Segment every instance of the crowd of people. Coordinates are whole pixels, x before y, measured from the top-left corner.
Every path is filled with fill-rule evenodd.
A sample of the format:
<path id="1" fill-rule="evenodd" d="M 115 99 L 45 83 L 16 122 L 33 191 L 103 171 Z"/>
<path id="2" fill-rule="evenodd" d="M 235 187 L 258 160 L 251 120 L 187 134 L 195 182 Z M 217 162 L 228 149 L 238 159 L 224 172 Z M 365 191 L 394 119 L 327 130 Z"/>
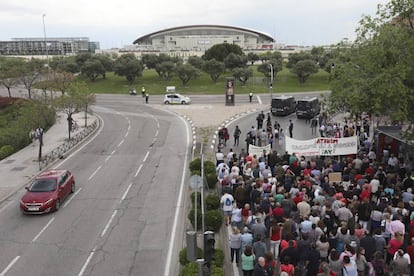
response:
<path id="1" fill-rule="evenodd" d="M 279 154 L 274 150 L 269 154 L 258 156 L 250 156 L 247 146 L 237 153 L 230 149 L 226 153 L 223 147 L 217 151 L 217 171 L 222 193 L 221 201 L 226 225 L 232 229 L 229 238 L 231 261 L 236 262 L 245 275 L 291 275 L 387 275 L 414 275 L 414 196 L 412 192 L 414 180 L 414 173 L 410 163 L 398 158 L 398 153 L 391 153 L 378 160 L 375 153 L 364 123 L 331 124 L 329 129 L 319 121 L 319 128 L 324 126 L 322 135 L 332 135 L 345 136 L 360 135 L 359 153 L 348 156 L 325 156 L 305 157 L 287 153 Z M 341 180 L 336 182 L 329 179 L 330 173 L 341 172 Z M 250 143 L 257 145 L 257 140 Z M 255 139 L 259 139 L 256 132 Z"/>

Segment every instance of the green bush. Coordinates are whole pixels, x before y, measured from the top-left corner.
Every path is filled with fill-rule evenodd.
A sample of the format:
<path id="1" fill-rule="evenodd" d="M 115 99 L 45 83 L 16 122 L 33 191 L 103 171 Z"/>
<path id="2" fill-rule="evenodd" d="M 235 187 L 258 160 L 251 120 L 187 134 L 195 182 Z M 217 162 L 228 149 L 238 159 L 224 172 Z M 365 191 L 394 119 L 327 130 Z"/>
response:
<path id="1" fill-rule="evenodd" d="M 198 269 L 199 271 L 198 264 L 194 263 L 189 263 L 182 267 L 182 268 L 179 275 L 182 276 L 191 276 L 198 275 Z"/>
<path id="2" fill-rule="evenodd" d="M 216 173 L 216 168 L 215 163 L 209 160 L 208 160 L 204 162 L 204 174 L 208 175 L 206 174 Z"/>
<path id="3" fill-rule="evenodd" d="M 207 184 L 210 189 L 214 189 L 215 188 L 218 181 L 216 173 L 215 172 L 213 173 L 206 174 L 206 176 Z"/>
<path id="4" fill-rule="evenodd" d="M 191 172 L 190 170 L 190 174 L 191 176 L 195 175 L 199 175 L 200 177 L 200 171 L 196 170 L 192 170 Z"/>
<path id="5" fill-rule="evenodd" d="M 214 276 L 224 276 L 224 271 L 222 267 L 218 267 L 213 265 L 211 269 L 211 275 Z"/>
<path id="6" fill-rule="evenodd" d="M 221 267 L 220 268 L 224 266 L 224 254 L 223 250 L 219 249 L 215 249 L 214 258 L 213 262 L 211 263 L 217 267 Z"/>
<path id="7" fill-rule="evenodd" d="M 0 148 L 0 160 L 5 158 L 14 153 L 14 149 L 13 146 L 9 145 L 5 145 Z"/>
<path id="8" fill-rule="evenodd" d="M 220 206 L 220 200 L 219 196 L 213 194 L 209 194 L 206 198 L 206 209 L 209 210 L 217 210 Z"/>
<path id="9" fill-rule="evenodd" d="M 179 260 L 180 264 L 184 266 L 185 265 L 189 263 L 189 261 L 187 259 L 187 247 L 186 247 L 182 249 L 179 254 Z M 197 258 L 201 259 L 202 257 L 203 259 L 203 250 L 201 248 L 197 247 Z"/>
<path id="10" fill-rule="evenodd" d="M 200 230 L 202 227 L 202 217 L 201 208 L 197 208 L 197 230 Z M 188 220 L 189 219 L 193 227 L 195 227 L 195 210 L 194 208 L 189 212 L 188 216 Z M 198 206 L 200 206 L 199 204 Z"/>
<path id="11" fill-rule="evenodd" d="M 201 159 L 199 158 L 195 158 L 197 159 L 192 160 L 189 165 L 190 172 L 191 171 L 198 171 L 200 174 L 201 170 Z"/>
<path id="12" fill-rule="evenodd" d="M 222 210 L 209 210 L 205 212 L 205 226 L 206 230 L 210 230 L 216 232 L 218 232 L 219 231 L 221 226 L 223 223 L 223 215 L 221 211 Z"/>

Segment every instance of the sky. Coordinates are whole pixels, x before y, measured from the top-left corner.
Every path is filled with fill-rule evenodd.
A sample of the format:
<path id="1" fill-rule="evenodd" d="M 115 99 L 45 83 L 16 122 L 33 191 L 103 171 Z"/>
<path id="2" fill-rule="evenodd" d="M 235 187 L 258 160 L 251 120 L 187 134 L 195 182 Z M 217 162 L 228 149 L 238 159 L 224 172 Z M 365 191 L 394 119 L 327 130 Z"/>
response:
<path id="1" fill-rule="evenodd" d="M 44 29 L 47 37 L 89 37 L 91 41 L 99 41 L 101 49 L 118 48 L 132 44 L 134 40 L 141 36 L 167 28 L 189 25 L 225 25 L 244 28 L 264 33 L 271 36 L 279 43 L 288 45 L 317 46 L 335 44 L 346 38 L 352 41 L 355 37 L 355 31 L 362 17 L 366 15 L 375 16 L 378 4 L 386 4 L 389 0 L 249 0 L 210 0 L 206 1 L 192 0 L 36 0 L 14 0 L 10 1 L 2 0 L 0 4 L 0 40 L 7 41 L 13 38 L 33 37 L 44 38 Z"/>

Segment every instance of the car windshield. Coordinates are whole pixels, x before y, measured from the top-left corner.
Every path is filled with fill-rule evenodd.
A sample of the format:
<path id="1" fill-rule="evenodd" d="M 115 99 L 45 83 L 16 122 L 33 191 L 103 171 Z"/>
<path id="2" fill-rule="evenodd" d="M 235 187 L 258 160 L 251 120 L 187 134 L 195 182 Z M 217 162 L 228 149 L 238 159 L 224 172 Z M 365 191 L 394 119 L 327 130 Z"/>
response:
<path id="1" fill-rule="evenodd" d="M 29 190 L 32 192 L 46 192 L 55 191 L 56 189 L 56 180 L 52 179 L 36 179 L 32 184 Z"/>
<path id="2" fill-rule="evenodd" d="M 311 103 L 308 101 L 298 101 L 297 108 L 300 109 L 306 109 L 311 108 Z"/>

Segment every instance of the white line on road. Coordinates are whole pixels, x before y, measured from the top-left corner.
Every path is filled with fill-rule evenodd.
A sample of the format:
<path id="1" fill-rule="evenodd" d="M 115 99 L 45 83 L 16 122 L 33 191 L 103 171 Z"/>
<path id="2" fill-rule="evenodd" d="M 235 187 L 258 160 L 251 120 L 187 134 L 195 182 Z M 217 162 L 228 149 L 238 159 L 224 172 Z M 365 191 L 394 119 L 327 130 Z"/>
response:
<path id="1" fill-rule="evenodd" d="M 103 237 L 106 233 L 109 227 L 112 222 L 112 221 L 116 215 L 117 214 L 117 210 L 114 210 L 114 211 L 110 219 L 104 229 L 101 234 L 101 237 Z"/>
<path id="2" fill-rule="evenodd" d="M 40 236 L 48 227 L 54 220 L 55 218 L 54 216 L 43 228 L 35 237 L 31 242 L 35 242 Z"/>
<path id="3" fill-rule="evenodd" d="M 260 96 L 257 96 L 257 101 L 258 99 L 259 104 L 263 104 L 263 103 Z"/>
<path id="4" fill-rule="evenodd" d="M 113 155 L 116 151 L 114 151 L 116 150 L 112 151 L 110 155 L 105 159 L 105 162 L 109 160 Z"/>
<path id="5" fill-rule="evenodd" d="M 138 169 L 136 173 L 135 172 L 135 176 L 136 178 L 142 168 L 144 166 L 141 164 Z"/>
<path id="6" fill-rule="evenodd" d="M 9 264 L 0 274 L 0 276 L 4 276 L 11 268 L 15 263 L 19 260 L 20 256 L 16 256 Z"/>
<path id="7" fill-rule="evenodd" d="M 120 143 L 119 142 L 118 147 L 122 145 L 125 139 L 122 139 Z"/>
<path id="8" fill-rule="evenodd" d="M 101 169 L 101 166 L 99 166 L 91 175 L 88 179 L 88 180 L 92 179 L 95 174 Z"/>
<path id="9" fill-rule="evenodd" d="M 148 151 L 145 156 L 142 162 L 146 162 L 147 159 L 150 153 L 150 151 Z"/>
<path id="10" fill-rule="evenodd" d="M 126 197 L 129 191 L 132 186 L 132 183 L 130 183 L 127 189 L 123 195 L 120 201 L 123 201 Z"/>
<path id="11" fill-rule="evenodd" d="M 68 199 L 65 203 L 62 208 L 65 208 L 72 200 L 82 189 L 83 188 L 79 188 L 75 193 L 76 194 L 72 194 L 74 195 Z"/>
<path id="12" fill-rule="evenodd" d="M 94 254 L 96 250 L 96 246 L 91 252 L 88 257 L 85 263 L 82 267 L 81 270 L 78 275 L 79 276 L 83 275 L 84 271 L 85 273 L 86 268 L 88 265 Z"/>
<path id="13" fill-rule="evenodd" d="M 183 198 L 184 188 L 186 180 L 185 175 L 186 175 L 187 165 L 188 152 L 189 148 L 188 146 L 190 142 L 190 135 L 188 127 L 186 127 L 187 146 L 186 149 L 185 156 L 182 173 L 179 193 L 176 207 L 174 217 L 173 224 L 170 237 L 166 259 L 166 263 L 164 271 L 164 276 L 172 275 L 170 272 L 170 268 L 171 264 L 175 238 L 177 230 L 178 219 L 180 215 L 180 211 L 183 203 L 182 204 Z M 185 118 L 179 117 L 182 121 L 186 124 Z"/>

